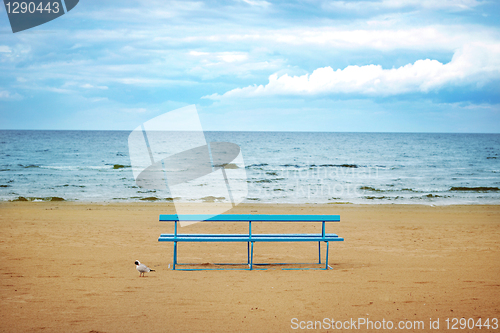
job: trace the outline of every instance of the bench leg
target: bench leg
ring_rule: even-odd
[[[253,270],[253,250],[254,242],[251,242],[251,248],[250,263],[250,270]]]
[[[319,240],[318,245],[318,255],[319,259],[318,264],[321,264],[321,243]]]
[[[328,266],[328,261],[329,247],[329,243],[327,240],[326,245],[327,243],[326,256],[326,262],[325,269],[328,270],[329,264]]]
[[[250,242],[247,242],[247,264],[250,264]]]
[[[173,264],[173,270],[175,270],[177,261],[177,242],[174,242],[174,249]]]

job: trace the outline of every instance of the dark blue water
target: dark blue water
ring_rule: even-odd
[[[372,204],[383,203],[454,204],[500,204],[500,134],[358,133],[252,132],[206,132],[207,141],[227,141],[240,145],[245,162],[249,189],[247,201],[271,203],[339,203],[344,202]],[[152,200],[169,200],[169,191],[140,189],[135,183],[128,151],[128,131],[0,131],[0,200],[70,200],[101,202]]]

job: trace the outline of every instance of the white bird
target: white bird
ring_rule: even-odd
[[[151,269],[145,265],[140,263],[137,259],[135,262],[135,263],[137,271],[141,272],[140,273],[140,276],[145,276],[144,274],[149,272],[152,271],[156,271],[152,269]]]

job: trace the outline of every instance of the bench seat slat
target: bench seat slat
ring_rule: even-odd
[[[170,237],[159,237],[158,241],[175,242],[242,242],[300,242],[333,241],[342,241],[345,239],[338,237],[323,237],[319,236],[313,237],[260,237],[256,236],[248,237],[249,236],[243,237],[178,237],[172,236]]]
[[[249,234],[177,234],[177,237],[249,237]],[[318,237],[318,234],[253,234],[252,237],[308,237]],[[161,234],[160,237],[174,237],[174,234]],[[330,237],[338,237],[338,234],[325,234],[325,236]]]
[[[340,215],[280,215],[258,214],[225,214],[216,216],[204,214],[190,214],[186,215],[168,214],[161,214],[159,218],[160,222],[173,221],[218,221],[222,222],[226,221],[239,222],[246,222],[250,221],[255,222],[330,222],[340,222]]]

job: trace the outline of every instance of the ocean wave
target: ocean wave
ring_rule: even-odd
[[[379,193],[384,192],[407,192],[418,193],[422,193],[422,191],[415,190],[410,188],[396,189],[379,189],[374,187],[368,186],[362,186],[358,188],[361,190],[375,192]],[[394,185],[386,185],[389,186],[394,187]]]
[[[448,198],[451,196],[440,195],[432,194],[428,194],[423,196],[425,198]]]
[[[26,169],[34,168],[54,170],[67,171],[77,171],[92,170],[103,171],[101,170],[118,169],[131,168],[131,165],[114,164],[96,165],[92,166],[70,165],[61,166],[55,165],[42,165],[30,164],[28,165],[18,164],[19,167]],[[0,169],[0,171],[11,171],[11,169]]]
[[[369,186],[363,186],[359,187],[360,190],[364,190],[374,192],[386,192],[385,190],[377,189],[373,187]]]
[[[272,183],[273,181],[269,179],[263,179],[259,180],[253,181],[253,183]],[[247,181],[248,183],[252,183],[252,181]]]
[[[355,164],[322,164],[318,166],[321,167],[335,167],[352,168],[358,168],[359,166]]]
[[[454,191],[473,192],[496,192],[500,191],[500,188],[496,187],[451,187],[449,191]]]
[[[158,201],[165,200],[163,201],[173,202],[174,199],[172,198],[167,197],[167,198],[150,197],[144,197],[146,198],[141,198],[138,200],[145,201]]]
[[[155,201],[160,200],[160,198],[154,197],[144,197],[146,198],[141,198],[138,200],[147,201]]]
[[[227,169],[239,169],[239,167],[234,163],[229,163],[225,165],[224,168]]]
[[[23,202],[30,201],[67,201],[63,198],[59,197],[26,197],[20,196],[17,198],[10,201],[14,202],[18,202],[17,201]]]
[[[75,185],[66,184],[62,185],[57,185],[54,187],[71,187],[84,188],[87,186],[83,185]]]
[[[271,183],[275,182],[286,179],[284,178],[277,178],[273,179],[264,179],[249,181],[246,182],[250,183]]]
[[[345,202],[330,202],[326,204],[354,204],[351,202],[343,201]]]
[[[250,168],[260,168],[265,166],[269,166],[268,165],[267,163],[262,163],[260,164],[252,164],[245,167],[245,168],[249,169]]]
[[[40,168],[40,166],[39,165],[29,164],[27,165],[19,164],[17,165],[23,168],[29,169],[30,168]]]
[[[218,168],[222,168],[222,167],[226,169],[239,169],[239,167],[234,163],[229,163],[225,164],[215,164],[214,167]]]
[[[128,165],[114,164],[113,167],[113,169],[120,169],[125,168],[129,168],[132,166]]]
[[[207,196],[200,199],[204,202],[212,202],[221,201],[225,200],[225,197],[223,197]]]
[[[122,199],[124,198],[120,198],[118,199],[128,200],[133,199],[131,200],[149,201],[160,201],[165,200],[163,201],[173,202],[174,198],[166,197],[167,198],[152,197],[154,196],[148,197],[143,197],[133,196],[128,198]]]
[[[90,166],[70,165],[63,166],[51,165],[45,165],[41,166],[37,166],[38,168],[45,169],[63,171],[80,171],[95,170],[100,171],[112,168],[112,165],[108,165],[104,166],[103,165],[97,166]]]
[[[324,168],[330,167],[341,168],[357,168],[361,167],[361,166],[354,164],[315,164],[305,165],[293,164],[287,163],[289,164],[285,164],[279,165],[279,166],[287,168],[294,168],[298,169],[303,168],[319,168],[317,167]]]

